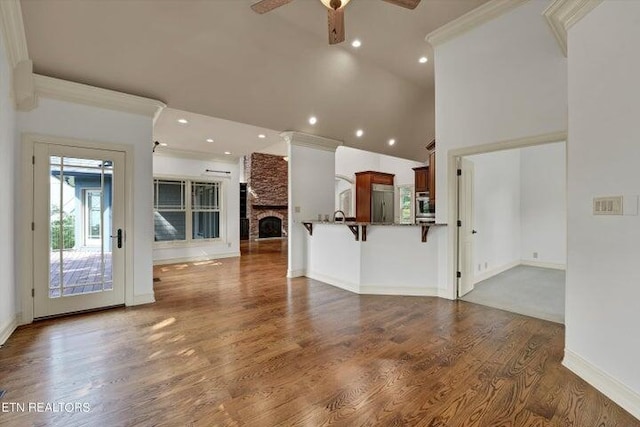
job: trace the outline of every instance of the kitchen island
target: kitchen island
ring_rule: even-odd
[[[307,277],[347,290],[360,294],[439,296],[438,259],[438,245],[446,240],[446,228],[441,224],[411,224],[352,222],[303,221],[303,225],[307,228]]]

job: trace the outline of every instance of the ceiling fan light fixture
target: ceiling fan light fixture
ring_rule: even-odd
[[[338,10],[343,8],[348,4],[350,0],[320,0],[324,5],[326,7],[329,9]]]

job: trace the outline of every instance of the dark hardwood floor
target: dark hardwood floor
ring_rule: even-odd
[[[272,426],[302,425],[379,426],[640,426],[638,421],[562,366],[563,326],[469,303],[422,297],[358,296],[306,278],[286,280],[286,246],[279,241],[245,245],[243,258],[156,267],[156,304],[59,318],[19,328],[0,351],[0,389],[7,391],[1,402],[87,402],[91,409],[89,413],[0,413],[0,425],[119,426],[123,425]]]

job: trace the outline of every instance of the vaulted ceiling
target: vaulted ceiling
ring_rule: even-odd
[[[482,4],[488,0],[424,0],[413,12],[379,0],[352,0],[345,9],[347,39],[342,45],[328,46],[326,10],[319,0],[296,0],[265,15],[258,15],[249,8],[253,0],[117,0],[103,1],[59,0],[55,1],[21,0],[29,53],[36,73],[157,99],[174,109],[230,120],[276,131],[295,130],[342,140],[349,146],[417,160],[425,160],[424,146],[434,135],[433,63],[429,46],[424,40],[426,34]],[[357,38],[363,43],[360,48],[352,48],[351,41]],[[308,118],[313,115],[319,120],[315,126],[308,124]],[[365,130],[362,138],[355,137],[356,128]],[[417,61],[423,55],[430,59],[425,65]],[[191,149],[188,139],[177,143]],[[386,143],[391,137],[398,142],[392,147]]]

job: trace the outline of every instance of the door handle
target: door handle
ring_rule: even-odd
[[[109,237],[117,239],[117,248],[122,248],[123,233],[122,229],[118,229],[116,235],[114,236],[112,235]]]
[[[472,234],[477,234],[478,232],[476,230],[472,230]]]

